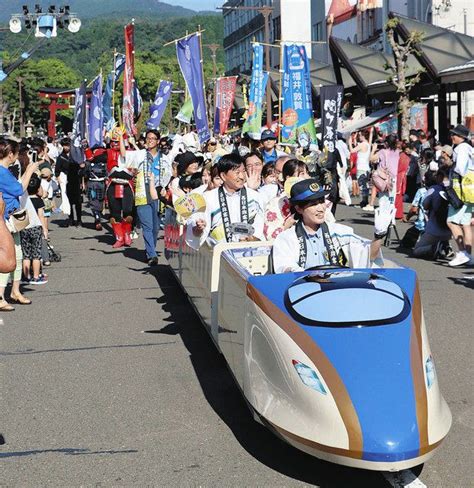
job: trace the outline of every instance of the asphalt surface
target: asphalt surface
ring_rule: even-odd
[[[110,233],[94,231],[88,215],[89,227],[62,229],[52,222],[51,240],[64,259],[48,268],[49,284],[24,289],[33,302],[32,306],[17,306],[15,313],[1,313],[2,395],[0,430],[8,442],[0,448],[0,486],[167,486],[207,486],[211,487],[250,486],[391,487],[381,474],[346,468],[319,461],[288,446],[253,420],[223,361],[161,256],[159,266],[151,270],[143,263],[143,251],[135,249],[112,250]],[[426,322],[441,389],[453,413],[453,428],[436,456],[414,472],[427,487],[472,487],[473,405],[473,268],[452,269],[444,264],[412,259],[393,250],[385,250],[386,255],[418,270]],[[370,236],[372,228],[370,215],[354,208],[340,207],[337,215],[363,235]],[[401,223],[399,228],[402,235],[407,226]],[[139,238],[137,248],[144,248]]]

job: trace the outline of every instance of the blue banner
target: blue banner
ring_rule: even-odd
[[[113,91],[114,77],[113,73],[110,73],[107,78],[107,80],[103,97],[102,111],[103,113],[103,123],[107,131],[111,130],[115,122],[112,115],[113,113],[112,101],[113,99]]]
[[[134,95],[133,97],[134,111],[134,115],[136,121],[140,116],[143,105],[143,101],[140,93],[138,88],[138,84],[136,80],[133,86],[133,91]]]
[[[283,45],[283,72],[282,95],[282,117],[281,142],[289,144],[294,144],[299,143],[304,147],[317,143],[315,126],[313,116],[310,75],[309,63],[304,45],[293,45]]]
[[[102,76],[101,74],[93,81],[91,102],[89,108],[89,119],[88,121],[89,125],[88,129],[89,137],[89,147],[93,148],[96,146],[103,146],[103,129],[102,86]]]
[[[203,143],[210,139],[210,134],[205,101],[205,92],[201,61],[200,34],[194,34],[184,39],[176,42],[177,56],[180,67],[193,103],[194,111],[194,118],[200,143]]]
[[[86,132],[86,87],[84,81],[79,88],[75,90],[75,104],[73,124],[71,140],[71,149],[70,153],[72,161],[76,163],[81,164],[85,162],[85,156],[82,142],[85,138]]]
[[[154,102],[150,106],[150,117],[146,123],[147,128],[152,129],[158,129],[169,99],[171,94],[173,83],[169,81],[161,80],[158,88],[156,93]]]
[[[253,59],[249,98],[249,105],[247,111],[247,118],[243,126],[242,132],[247,134],[253,139],[260,140],[261,131],[262,115],[263,111],[262,107],[265,94],[265,90],[268,82],[268,72],[263,72],[263,45],[256,43],[253,46]]]
[[[125,62],[126,58],[124,54],[116,54],[114,57],[114,71],[115,81],[116,83],[119,79],[125,68]]]

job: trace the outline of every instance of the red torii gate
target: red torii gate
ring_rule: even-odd
[[[73,108],[72,102],[74,102],[75,94],[75,89],[44,88],[40,88],[39,95],[40,99],[49,100],[51,103],[40,106],[42,109],[49,110],[49,118],[48,122],[47,135],[52,137],[56,137],[56,122],[57,110]],[[87,97],[90,97],[91,89],[87,90]]]

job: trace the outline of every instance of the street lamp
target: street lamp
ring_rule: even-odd
[[[80,30],[81,22],[75,13],[70,13],[70,9],[69,5],[61,6],[57,12],[55,5],[50,5],[47,10],[48,11],[44,13],[40,4],[36,4],[34,12],[30,12],[27,5],[23,5],[23,14],[13,14],[10,20],[9,25],[10,31],[16,34],[22,31],[22,21],[24,21],[24,25],[26,29],[35,29],[35,37],[42,38],[49,38],[57,36],[57,27],[62,28],[67,27],[71,33],[76,33]]]
[[[270,72],[270,38],[269,22],[270,16],[273,12],[274,8],[269,6],[254,7],[248,6],[237,6],[233,7],[229,6],[224,6],[217,9],[219,10],[256,11],[263,15],[264,19],[264,39],[265,61],[265,68],[267,72]],[[270,77],[268,77],[266,93],[267,117],[267,126],[271,128],[272,120],[272,105],[270,89]]]

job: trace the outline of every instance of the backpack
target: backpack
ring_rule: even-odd
[[[461,201],[466,204],[474,204],[474,170],[469,169],[466,174],[462,177],[456,173],[453,175],[451,184],[454,190]]]

